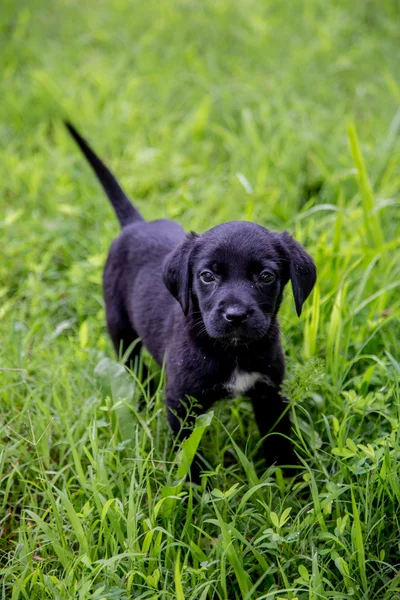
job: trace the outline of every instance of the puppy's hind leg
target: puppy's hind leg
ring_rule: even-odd
[[[132,369],[135,365],[136,360],[139,355],[142,345],[138,335],[131,325],[128,317],[123,308],[114,304],[106,304],[106,315],[107,327],[109,334],[114,346],[115,351],[119,360],[123,360],[124,363]]]
[[[118,307],[113,304],[108,304],[106,308],[106,315],[108,332],[113,343],[117,358],[121,361],[140,378],[141,383],[144,384],[146,390],[151,396],[155,392],[153,382],[149,378],[149,372],[147,368],[140,359],[142,343],[137,333],[131,325],[127,315],[122,307]],[[139,405],[139,410],[144,407],[143,397]]]

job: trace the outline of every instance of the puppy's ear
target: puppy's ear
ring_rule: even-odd
[[[191,231],[185,238],[182,243],[167,256],[163,266],[163,279],[167,288],[173,296],[177,299],[181,306],[185,316],[188,314],[191,284],[191,268],[190,261],[195,241],[199,236]]]
[[[312,258],[296,240],[290,236],[288,232],[281,233],[281,240],[286,251],[289,264],[289,277],[291,281],[293,293],[295,301],[296,311],[299,317],[301,314],[303,304],[311,292],[316,281],[316,268]]]

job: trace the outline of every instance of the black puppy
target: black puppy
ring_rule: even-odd
[[[284,360],[281,346],[277,316],[285,286],[290,278],[298,316],[316,281],[316,269],[312,259],[288,233],[274,233],[259,225],[247,222],[235,221],[219,225],[202,234],[186,233],[180,225],[168,220],[146,222],[129,200],[112,174],[73,127],[67,123],[67,128],[92,167],[113,206],[122,228],[120,235],[113,241],[104,272],[104,292],[108,330],[117,353],[125,353],[138,337],[160,366],[165,361],[167,380],[166,398],[168,417],[172,429],[181,439],[188,435],[190,427],[180,425],[187,415],[187,397],[194,397],[203,412],[215,401],[225,397],[245,394],[251,398],[261,436],[265,437],[264,448],[267,464],[291,465],[295,460],[290,441],[290,422],[287,410],[287,401],[279,394],[284,374]],[[140,343],[135,345],[129,360],[133,360],[140,350]],[[273,427],[276,435],[267,435]]]

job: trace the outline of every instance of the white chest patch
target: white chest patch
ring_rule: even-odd
[[[236,396],[244,394],[254,386],[258,381],[262,381],[268,384],[272,385],[268,377],[257,372],[246,372],[239,370],[241,369],[236,368],[232,373],[230,378],[224,386],[228,392],[234,396]]]

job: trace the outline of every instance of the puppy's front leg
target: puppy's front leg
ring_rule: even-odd
[[[188,437],[192,431],[195,420],[197,416],[201,411],[199,406],[195,403],[192,404],[185,394],[173,393],[167,389],[167,393],[166,400],[168,421],[173,432],[180,442]]]
[[[249,395],[252,401],[256,421],[261,435],[264,439],[263,446],[263,451],[265,459],[268,465],[276,464],[281,465],[294,465],[298,464],[298,459],[295,454],[290,440],[291,430],[291,425],[289,413],[289,408],[287,399],[281,396],[279,392],[279,387],[273,387],[263,383],[259,383],[250,391]]]
[[[189,394],[185,394],[173,393],[167,389],[167,395],[166,399],[168,420],[173,433],[175,437],[176,442],[182,442],[191,434],[197,416],[207,409],[199,402],[191,402],[188,398]],[[193,483],[200,483],[200,479],[201,472],[204,466],[197,452],[190,467],[190,478]]]

